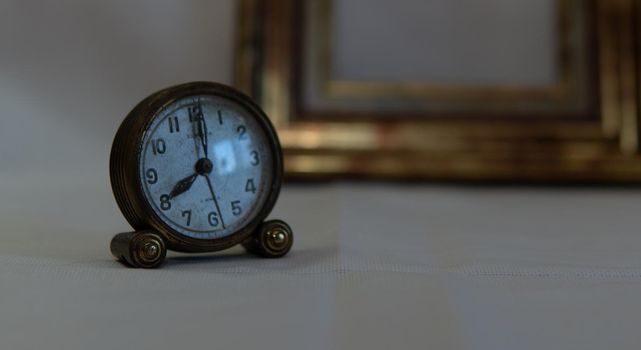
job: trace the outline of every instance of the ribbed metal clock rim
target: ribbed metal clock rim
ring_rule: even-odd
[[[165,239],[169,249],[186,252],[205,252],[222,250],[243,242],[250,238],[253,232],[272,210],[279,195],[282,179],[283,168],[282,153],[275,129],[266,115],[249,97],[228,86],[210,82],[192,82],[171,87],[152,94],[137,105],[127,116],[116,133],[112,147],[110,158],[110,176],[112,189],[120,210],[132,227],[136,230],[154,229]],[[243,227],[226,237],[213,239],[197,239],[185,237],[163,222],[153,210],[144,197],[138,166],[145,133],[158,111],[179,99],[196,94],[209,94],[231,99],[247,108],[267,133],[274,163],[274,173],[268,196],[258,213]]]

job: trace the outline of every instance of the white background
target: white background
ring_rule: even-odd
[[[120,122],[134,105],[149,94],[164,87],[193,80],[208,80],[230,83],[232,79],[234,0],[207,1],[203,0],[134,0],[85,1],[81,0],[39,1],[0,0],[0,177],[3,183],[13,179],[21,182],[27,180],[36,185],[46,179],[50,183],[79,179],[101,188],[106,185],[108,156],[112,138]]]
[[[233,0],[206,1],[134,0],[86,1],[82,0],[40,1],[0,0],[0,204],[2,219],[0,228],[35,237],[13,244],[11,239],[0,244],[0,251],[15,253],[36,248],[41,254],[56,255],[56,245],[63,249],[70,234],[81,237],[112,234],[115,230],[124,231],[130,229],[117,209],[109,184],[108,162],[111,143],[118,126],[132,107],[149,94],[172,85],[195,80],[205,80],[232,83],[235,6]]]
[[[453,0],[341,0],[334,2],[332,67],[335,80],[380,81],[408,81],[432,84],[467,85],[551,85],[559,79],[557,63],[558,51],[557,0]]]

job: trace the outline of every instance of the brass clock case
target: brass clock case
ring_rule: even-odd
[[[139,103],[127,116],[116,133],[110,156],[110,178],[113,192],[118,205],[125,218],[136,231],[155,230],[165,241],[168,249],[183,252],[211,252],[225,249],[238,244],[248,242],[259,226],[271,212],[279,195],[283,173],[282,152],[275,129],[263,111],[246,95],[230,87],[221,84],[209,82],[193,82],[172,87],[156,92]],[[272,167],[273,173],[272,183],[268,186],[267,198],[257,214],[242,227],[226,237],[211,239],[200,239],[187,237],[178,233],[167,224],[155,213],[143,192],[143,180],[139,172],[143,146],[144,137],[157,114],[164,108],[180,99],[197,95],[213,95],[234,101],[245,109],[258,123],[264,131],[267,138],[273,161]]]

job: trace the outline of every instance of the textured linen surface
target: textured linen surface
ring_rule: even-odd
[[[124,268],[111,258],[107,248],[112,234],[128,229],[114,203],[106,183],[97,188],[89,181],[59,179],[54,187],[23,178],[0,186],[3,196],[0,206],[0,349],[213,349],[258,348],[291,349],[544,349],[638,349],[641,343],[641,270],[639,220],[641,190],[620,189],[496,188],[338,183],[285,186],[273,216],[289,221],[296,232],[295,248],[287,258],[269,261],[246,255],[240,248],[217,254],[191,256],[172,254],[163,269],[151,271]]]

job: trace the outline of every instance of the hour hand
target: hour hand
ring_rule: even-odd
[[[179,181],[174,187],[170,193],[169,196],[171,198],[177,197],[179,195],[189,190],[194,182],[198,176],[198,174],[193,174]]]

